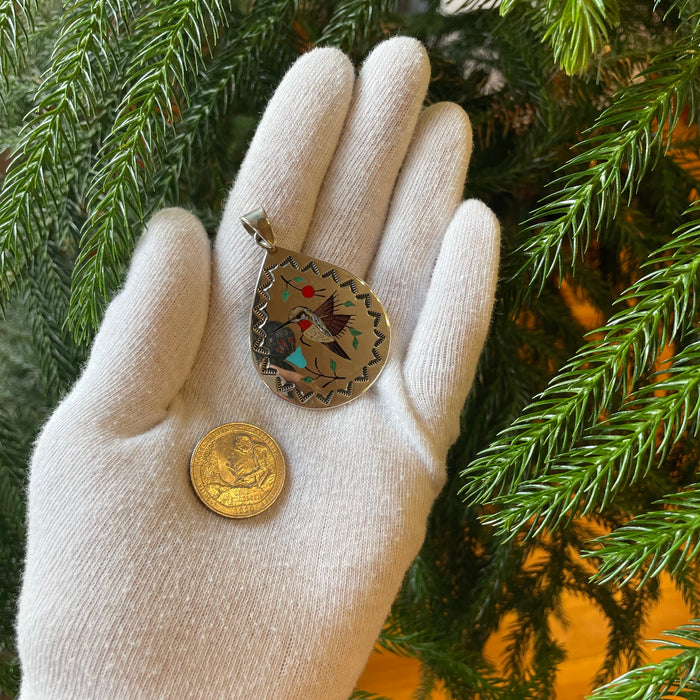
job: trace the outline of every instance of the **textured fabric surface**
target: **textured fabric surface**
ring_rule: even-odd
[[[445,453],[458,433],[458,419],[489,324],[498,267],[499,227],[491,212],[479,202],[460,203],[472,143],[468,117],[454,104],[437,104],[420,113],[431,70],[423,47],[411,38],[384,42],[370,55],[357,79],[347,58],[335,49],[316,49],[296,61],[271,100],[230,194],[213,251],[199,222],[183,209],[165,209],[148,223],[121,293],[111,302],[82,376],[46,424],[37,443],[30,470],[27,558],[17,626],[24,698],[223,698],[311,700],[348,698],[367,658],[406,570],[421,545],[430,508],[445,481]],[[392,354],[378,382],[357,400],[328,411],[308,411],[280,400],[257,378],[248,347],[250,304],[263,255],[237,221],[240,214],[265,205],[281,245],[319,256],[366,278],[384,304],[392,325]],[[260,516],[229,521],[203,507],[189,484],[188,459],[199,438],[215,426],[234,421],[250,422],[269,432],[280,443],[288,465],[287,483],[278,501]]]

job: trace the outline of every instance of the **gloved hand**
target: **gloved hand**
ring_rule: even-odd
[[[457,436],[459,416],[489,324],[497,272],[499,229],[493,214],[479,201],[460,203],[472,140],[468,118],[456,104],[437,104],[420,113],[430,74],[426,52],[416,40],[400,38],[385,42],[370,55],[357,79],[347,58],[335,49],[316,49],[296,61],[269,103],[227,203],[212,256],[203,227],[189,212],[165,209],[149,221],[122,291],[110,304],[82,377],[43,427],[30,468],[28,549],[17,627],[22,673],[22,699],[218,698],[327,700],[347,698],[363,668],[405,572],[422,543],[429,509],[445,480],[445,452]],[[392,328],[391,355],[378,381],[358,399],[331,410],[305,410],[276,397],[258,378],[249,351],[250,306],[263,255],[239,223],[239,216],[261,205],[267,209],[280,245],[330,261],[367,280],[385,306]],[[255,424],[275,437],[287,459],[287,484],[276,503],[257,517],[231,521],[204,508],[189,482],[189,458],[199,438],[218,425],[237,421]]]

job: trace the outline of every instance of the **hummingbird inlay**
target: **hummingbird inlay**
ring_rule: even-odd
[[[325,344],[327,348],[344,359],[350,359],[336,338],[343,333],[353,316],[349,314],[335,314],[336,303],[335,292],[314,310],[301,306],[293,307],[289,312],[289,320],[283,326],[296,322],[302,332],[301,339],[302,343],[310,346],[312,341]]]

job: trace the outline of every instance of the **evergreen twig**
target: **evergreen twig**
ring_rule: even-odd
[[[655,640],[662,644],[658,649],[677,651],[676,655],[662,660],[656,664],[634,669],[624,674],[612,682],[598,689],[588,696],[589,700],[651,700],[679,698],[696,698],[700,692],[700,621],[692,621],[691,623],[663,633],[671,640]]]
[[[71,166],[75,156],[74,151],[84,129],[111,88],[115,66],[115,58],[111,44],[130,11],[129,0],[114,2],[110,0],[77,0],[68,6],[61,20],[62,30],[52,57],[52,66],[40,88],[36,112],[25,128],[16,154],[5,177],[0,195],[0,311],[4,308],[18,282],[22,279],[35,251],[48,237],[59,216],[76,173]]]
[[[37,0],[26,0],[22,3],[18,0],[0,0],[0,80],[7,84],[11,76],[17,73],[24,61],[24,52],[33,28],[37,4]]]
[[[594,509],[603,510],[617,494],[645,476],[652,467],[662,462],[677,439],[685,432],[696,435],[700,430],[700,340],[680,350],[673,367],[661,371],[670,372],[668,376],[641,387],[628,398],[624,405],[601,422],[587,429],[580,444],[549,459],[545,472],[519,485],[516,492],[499,496],[496,500],[503,508],[489,517],[488,522],[512,534],[534,519],[529,530],[530,534],[561,526],[575,516],[583,517]]]
[[[298,0],[259,0],[235,30],[224,34],[213,51],[212,60],[190,88],[191,104],[182,114],[180,120],[167,132],[165,151],[168,155],[168,168],[160,168],[153,176],[153,191],[147,201],[147,212],[154,211],[164,205],[173,192],[184,170],[189,169],[195,152],[202,153],[206,150],[206,140],[211,131],[205,128],[207,124],[223,115],[230,106],[243,76],[257,74],[267,53],[279,50],[279,32],[290,25],[298,7]],[[142,197],[146,198],[144,190],[145,185],[141,183]]]
[[[4,523],[5,527],[13,530],[16,536],[23,538],[24,534],[22,525],[24,521],[25,507],[22,495],[22,487],[23,483],[21,466],[25,456],[16,444],[15,426],[8,419],[4,412],[0,411],[0,522]]]
[[[75,267],[69,320],[77,339],[86,339],[99,322],[102,305],[110,289],[116,285],[133,243],[132,225],[143,220],[143,191],[149,188],[166,142],[166,135],[189,100],[188,77],[196,74],[203,61],[200,51],[210,50],[217,40],[217,32],[212,29],[226,20],[227,0],[177,0],[173,3],[159,5],[137,19],[132,31],[137,51],[126,71],[125,82],[128,86],[117,112],[113,128],[105,140],[95,167],[96,172],[90,189],[88,209],[91,213],[84,225],[80,250]]]
[[[355,689],[348,700],[392,700],[386,696],[379,695],[366,691],[358,689]]]
[[[504,492],[500,502],[513,504],[516,499],[509,496],[524,489],[539,492],[543,488],[535,478],[552,459],[573,449],[587,427],[590,415],[596,417],[615,407],[616,392],[628,393],[655,361],[666,343],[680,336],[693,326],[700,269],[700,203],[688,209],[689,219],[676,230],[670,243],[658,250],[647,266],[659,266],[636,283],[620,297],[620,304],[632,303],[618,312],[596,333],[600,336],[586,344],[527,408],[524,413],[463,471],[467,481],[463,490],[466,497],[481,504],[490,500],[500,491]],[[610,458],[610,450],[618,450],[619,459],[635,447],[636,441],[627,439],[626,447],[621,446],[619,437],[611,434],[600,441],[593,454],[603,460]],[[524,511],[493,516],[513,522],[525,522]],[[591,494],[588,502],[593,504],[602,493]],[[641,470],[643,458],[632,464]],[[552,510],[550,525],[557,521]],[[649,455],[647,449],[639,455]],[[546,508],[542,499],[539,506]]]
[[[620,11],[618,0],[547,0],[547,3],[532,3],[533,10],[543,15],[540,20],[544,26],[542,40],[551,43],[555,59],[567,73],[572,74],[585,70],[589,65],[591,58],[607,44],[609,27],[618,25],[620,18]],[[504,16],[523,0],[503,0],[500,5],[500,11]]]
[[[631,198],[639,182],[654,162],[671,146],[673,133],[686,108],[690,122],[695,119],[695,96],[700,74],[700,52],[696,49],[700,34],[696,29],[691,34],[656,56],[631,84],[621,89],[590,130],[595,134],[580,144],[582,151],[569,160],[564,169],[575,169],[551,182],[551,192],[534,212],[526,230],[530,237],[521,248],[526,260],[519,273],[531,275],[530,283],[523,291],[525,300],[542,289],[548,277],[553,273],[563,274],[561,267],[563,243],[567,241],[571,249],[571,265],[587,248],[595,231],[613,218],[623,197]]]
[[[412,700],[430,700],[432,694],[436,687],[438,679],[434,672],[428,666],[422,666],[418,685],[413,693]]]
[[[356,52],[362,54],[366,52],[373,36],[381,35],[381,22],[395,9],[398,0],[345,0],[341,0],[335,6],[331,17],[324,29],[316,44],[336,46],[347,52]]]
[[[53,240],[47,240],[40,248],[32,261],[25,300],[35,346],[41,368],[46,397],[52,402],[56,400],[65,392],[76,377],[76,366],[83,355],[73,344],[64,324],[68,309],[69,291],[69,278],[65,270],[59,265],[60,255]]]
[[[594,557],[601,562],[594,578],[602,583],[614,581],[622,586],[636,579],[640,586],[664,571],[672,576],[693,564],[700,550],[700,485],[695,484],[689,490],[669,495],[656,503],[660,510],[642,513],[622,527],[593,541],[599,547],[585,554],[590,557]]]

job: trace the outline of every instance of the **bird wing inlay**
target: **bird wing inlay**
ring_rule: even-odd
[[[335,292],[330,296],[317,308],[315,312],[321,319],[332,335],[336,336],[342,332],[352,317],[350,314],[335,314]]]
[[[351,315],[341,314],[333,315],[333,316],[325,321],[326,326],[334,337],[335,336],[339,335],[345,328],[352,317]]]
[[[314,311],[320,318],[324,319],[333,315],[335,307],[335,291],[333,294],[323,301],[319,307]]]

